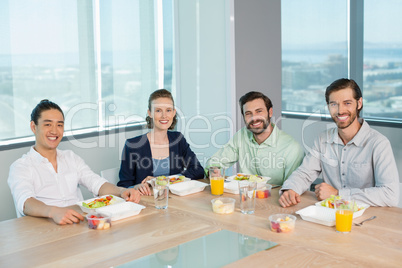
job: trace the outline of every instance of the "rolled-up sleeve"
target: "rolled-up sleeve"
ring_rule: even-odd
[[[314,142],[313,146],[306,156],[304,158],[302,163],[289,177],[284,183],[279,193],[282,194],[284,190],[290,190],[290,189],[294,191],[300,195],[309,189],[310,185],[314,182],[321,173],[322,169],[320,158],[320,138],[317,138]]]
[[[25,216],[24,212],[24,205],[27,199],[35,196],[33,181],[31,173],[31,170],[24,165],[18,160],[10,166],[8,181],[8,184],[11,190],[15,205],[17,216],[20,217]]]
[[[230,141],[221,148],[213,155],[212,155],[210,159],[208,159],[205,169],[205,173],[207,174],[208,172],[208,168],[214,166],[221,166],[227,168],[228,168],[235,164],[239,159],[239,146],[237,142],[238,139],[241,139],[237,136],[241,135],[238,133],[240,132],[236,133],[234,137],[230,139]]]

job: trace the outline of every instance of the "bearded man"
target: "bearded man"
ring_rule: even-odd
[[[399,175],[389,139],[370,127],[366,121],[359,117],[363,104],[362,93],[355,81],[343,78],[335,81],[327,87],[325,94],[326,102],[331,116],[336,125],[336,127],[323,132],[315,141],[312,148],[303,161],[302,165],[292,174],[282,187],[279,202],[285,208],[301,202],[300,195],[305,192],[320,173],[324,182],[315,186],[315,193],[318,200],[323,200],[333,195],[339,195],[345,198],[350,198],[367,204],[371,206],[397,206],[399,198]]]
[[[231,140],[214,154],[208,161],[206,166],[206,170],[212,166],[222,166],[227,168],[238,162],[240,173],[270,177],[269,183],[274,184],[281,185],[302,162],[304,155],[304,151],[298,142],[277,127],[271,120],[273,113],[273,106],[271,100],[261,92],[252,91],[246,94],[239,99],[239,104],[244,120],[246,126],[237,132]]]

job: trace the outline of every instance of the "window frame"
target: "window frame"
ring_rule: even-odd
[[[97,122],[96,126],[90,126],[82,128],[77,128],[65,131],[62,141],[74,139],[82,139],[91,137],[95,137],[127,131],[134,131],[146,128],[146,121],[144,120],[127,123],[123,122],[115,125],[107,125],[103,114],[104,106],[102,91],[102,72],[101,68],[102,62],[101,58],[100,17],[100,7],[99,0],[94,1],[77,1],[77,14],[78,36],[85,36],[85,38],[79,38],[79,54],[80,58],[84,64],[79,65],[80,72],[92,74],[81,79],[81,86],[91,88],[89,94],[98,96],[92,98],[97,101]],[[163,64],[164,52],[163,35],[162,29],[154,29],[158,31],[157,36],[151,35],[145,30],[141,31],[141,45],[145,47],[153,46],[153,49],[148,49],[143,57],[148,57],[156,60],[157,62],[152,61],[148,62],[142,61],[141,63],[144,70],[154,70],[158,64]],[[34,145],[36,137],[32,134],[25,136],[16,136],[0,140],[0,151],[16,149]],[[165,11],[161,0],[156,0],[149,2],[139,1],[140,8],[147,14],[144,15],[154,14],[153,20],[146,18],[146,23],[153,29],[162,18],[154,17],[159,14],[163,15]],[[165,83],[164,71],[156,74],[159,87],[162,88],[161,83]],[[152,54],[156,47],[158,48],[158,53]],[[159,70],[163,70],[165,66],[157,66]]]
[[[364,57],[363,53],[364,47],[364,0],[356,0],[352,1],[348,1],[348,5],[347,8],[348,12],[347,16],[348,20],[348,63],[348,78],[356,81],[363,91],[363,65]],[[326,121],[332,121],[332,120],[329,114],[322,114],[288,111],[282,110],[281,113],[285,118],[306,119],[316,118],[317,120]],[[396,120],[380,118],[382,119],[377,119],[373,117],[367,118],[364,117],[364,110],[362,110],[363,114],[362,118],[373,126],[381,126],[395,128],[402,128],[402,119]]]
[[[92,128],[78,129],[73,130],[64,132],[61,142],[72,140],[78,140],[87,138],[98,137],[107,135],[112,134],[116,134],[122,132],[128,132],[141,130],[146,128],[147,125],[145,121],[126,125],[111,126],[100,130],[96,127]],[[0,151],[4,151],[9,150],[22,148],[35,145],[35,136],[33,135],[29,136],[12,139],[0,141]]]

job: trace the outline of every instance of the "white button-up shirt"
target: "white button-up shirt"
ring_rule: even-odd
[[[27,199],[33,197],[48,205],[63,207],[74,205],[77,202],[83,200],[83,197],[79,185],[82,185],[95,195],[98,195],[99,189],[107,180],[94,173],[85,163],[82,159],[70,150],[57,150],[57,173],[50,162],[31,147],[30,151],[12,164],[10,168],[8,183],[12,193],[18,217],[24,216],[24,204]]]

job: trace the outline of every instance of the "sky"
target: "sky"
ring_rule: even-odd
[[[334,1],[328,0],[282,0],[282,39],[285,45],[307,45],[321,43],[339,42],[347,40],[347,26],[348,0],[338,0]],[[372,0],[364,0],[365,21],[364,26],[364,37],[366,42],[397,43],[402,44],[402,0],[388,0],[384,1]]]
[[[402,0],[385,0],[381,1],[375,0],[365,0],[365,13],[364,15],[366,19],[364,24],[365,30],[365,42],[373,42],[396,43],[402,44]]]
[[[0,0],[0,40],[9,40],[9,42],[0,42],[0,54],[8,54],[3,51],[10,51],[14,54],[69,53],[78,53],[79,47],[79,39],[77,7],[77,3],[80,3],[81,10],[85,10],[86,5],[90,6],[96,1],[88,0]],[[109,46],[113,45],[114,50],[134,49],[139,49],[139,0],[100,0],[101,15],[103,20],[102,29],[105,35],[109,35],[110,42],[105,42],[105,46]],[[84,22],[80,21],[81,25],[94,23],[91,21]],[[92,30],[87,33],[93,34]],[[84,27],[80,27],[81,32]]]
[[[0,50],[0,54],[28,54],[78,52],[79,48],[78,38],[77,1],[69,0],[0,0]],[[339,42],[347,42],[347,0],[282,0],[282,21],[283,33],[282,38],[284,46],[291,45],[304,45]],[[101,8],[105,12],[101,13],[105,22],[102,26],[105,33],[112,33],[110,42],[104,42],[105,48],[112,45],[114,50],[125,49],[139,49],[139,0],[100,0]],[[394,43],[402,44],[402,0],[388,0],[384,1],[372,0],[365,0],[365,42]],[[92,4],[92,0],[80,0],[79,4],[86,3]]]

